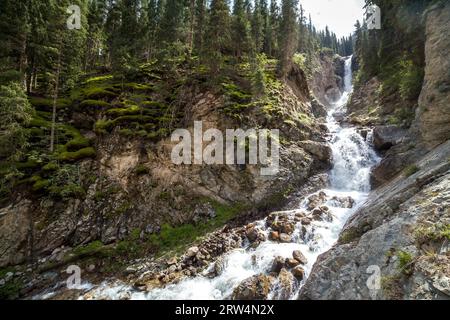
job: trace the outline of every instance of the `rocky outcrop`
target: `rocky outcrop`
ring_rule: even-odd
[[[233,292],[232,296],[232,300],[266,300],[272,288],[275,279],[273,277],[265,275],[257,275],[243,281]]]
[[[448,267],[449,254],[448,241],[448,228],[450,224],[450,142],[446,142],[428,154],[415,164],[414,170],[407,171],[371,194],[368,201],[355,213],[345,226],[338,243],[328,252],[320,256],[299,296],[300,299],[436,299],[444,298],[450,299],[448,281],[450,275]],[[432,251],[433,258],[429,257]]]
[[[403,142],[407,134],[407,130],[394,125],[387,126],[378,126],[374,128],[373,133],[373,143],[375,148],[379,151],[385,151]]]
[[[313,79],[311,85],[310,85],[314,95],[321,104],[326,106],[340,98],[343,89],[344,81],[343,82],[344,68],[344,58],[337,56],[335,56],[331,53],[322,52],[314,63],[319,66],[313,75]]]
[[[425,76],[423,88],[419,98],[419,108],[416,119],[424,144],[428,150],[450,139],[450,64],[450,60],[446,54],[450,49],[450,37],[447,36],[450,25],[450,3],[444,1],[429,8],[425,14],[426,35],[425,52],[426,59]]]

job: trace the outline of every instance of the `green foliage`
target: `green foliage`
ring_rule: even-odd
[[[77,161],[88,158],[93,158],[96,156],[96,152],[94,148],[90,147],[87,147],[74,152],[62,152],[58,157],[59,160],[63,161],[72,162]]]
[[[6,86],[2,85],[0,87],[0,129],[2,134],[0,136],[0,161],[16,161],[22,156],[28,144],[28,133],[24,128],[31,120],[33,114],[33,110],[28,102],[27,98],[21,86],[17,83],[11,83]]]
[[[450,241],[450,224],[437,223],[431,226],[421,226],[417,228],[414,233],[415,238],[419,245],[420,245],[432,242],[438,242],[447,240]]]
[[[399,270],[404,273],[408,275],[412,273],[412,269],[413,257],[409,252],[403,251],[397,251],[398,265]]]
[[[8,280],[5,284],[0,286],[0,300],[13,300],[18,299],[20,295],[20,291],[21,291],[24,285],[23,281],[17,278],[17,277],[13,277],[15,278]],[[6,268],[0,269],[0,279],[4,278],[8,272],[14,272],[16,271],[12,268],[8,267]]]
[[[203,222],[195,225],[191,224],[185,224],[180,226],[174,227],[168,224],[163,225],[159,234],[154,234],[150,236],[149,241],[154,246],[161,252],[183,248],[189,245],[199,238],[212,231],[222,226],[235,217],[243,210],[245,210],[244,206],[240,204],[232,205],[234,206],[225,205],[209,200],[201,200],[210,202],[216,211],[216,217],[206,222]]]
[[[84,108],[103,109],[107,109],[111,106],[110,103],[100,100],[85,100],[81,102],[80,106]]]
[[[91,143],[90,140],[84,137],[77,137],[72,140],[71,140],[65,145],[66,149],[70,152],[72,151],[76,151],[89,147]]]
[[[400,94],[403,100],[413,100],[418,98],[421,91],[423,81],[424,73],[424,68],[416,65],[410,60],[403,60],[398,63],[399,71],[399,79],[400,77],[399,88]]]

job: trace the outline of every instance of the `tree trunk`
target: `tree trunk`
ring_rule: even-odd
[[[59,81],[61,65],[61,49],[60,47],[58,55],[57,74],[56,72],[55,87],[53,101],[52,119],[51,132],[50,148],[50,152],[54,152],[55,133],[56,121],[57,103],[59,87]]]

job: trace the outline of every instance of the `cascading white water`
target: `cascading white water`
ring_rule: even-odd
[[[327,119],[327,123],[332,136],[330,143],[333,154],[333,167],[330,173],[330,189],[321,190],[315,194],[326,194],[325,204],[332,214],[332,220],[313,221],[310,225],[304,226],[298,221],[290,243],[280,243],[268,240],[263,242],[256,248],[252,248],[248,245],[228,253],[223,257],[223,272],[214,278],[207,277],[208,270],[202,275],[186,279],[176,284],[172,284],[160,289],[155,289],[146,293],[136,291],[122,283],[116,283],[106,282],[89,291],[88,295],[81,298],[96,298],[119,299],[125,296],[132,299],[185,299],[189,300],[206,299],[226,299],[230,297],[234,289],[244,280],[254,275],[270,272],[273,261],[275,257],[291,258],[294,250],[300,250],[309,261],[304,267],[306,279],[308,277],[317,258],[320,254],[330,249],[337,240],[340,232],[347,219],[357,208],[366,197],[370,188],[369,179],[370,168],[379,160],[376,154],[371,148],[368,139],[364,140],[354,127],[343,128],[335,119],[333,115],[337,112],[344,112],[345,107],[352,90],[351,56],[345,61],[344,91],[340,100],[331,105]],[[334,197],[350,197],[356,202],[352,209],[344,208],[337,203]],[[313,211],[308,209],[308,197],[297,210],[286,212],[287,216],[292,216],[299,212],[305,212],[311,217]],[[257,227],[267,236],[271,230],[263,220],[256,223]],[[305,280],[294,283],[294,289],[289,296],[294,300]],[[279,286],[275,284],[269,298],[278,299]]]

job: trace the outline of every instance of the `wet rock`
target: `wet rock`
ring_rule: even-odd
[[[280,236],[280,242],[285,243],[290,243],[292,241],[292,237],[290,235],[283,233],[281,233]]]
[[[291,271],[294,277],[298,279],[300,281],[304,279],[304,275],[305,273],[304,269],[300,266],[294,267]]]
[[[176,257],[172,257],[171,259],[167,260],[167,262],[166,262],[168,266],[171,266],[177,264],[177,262],[178,262]]]
[[[321,191],[319,194],[315,194],[309,197],[308,200],[309,201],[307,206],[308,210],[313,210],[313,209],[323,205],[327,200],[327,196],[325,192]]]
[[[310,225],[312,221],[311,220],[310,218],[306,217],[301,220],[302,225]]]
[[[272,229],[281,233],[289,234],[289,235],[293,233],[295,229],[295,227],[294,223],[286,221],[277,221],[273,223],[272,223],[271,227]]]
[[[232,296],[232,300],[266,300],[272,288],[274,280],[272,277],[265,275],[256,275],[241,282],[237,288],[233,292]]]
[[[294,289],[294,278],[293,274],[288,271],[284,268],[280,271],[280,272],[273,290],[275,292],[273,298],[277,300],[288,300],[292,294]]]
[[[353,207],[355,203],[354,199],[349,196],[347,197],[339,197],[335,196],[331,199],[331,204],[332,202],[333,206],[343,208],[349,208],[347,209],[353,208]]]
[[[285,266],[285,260],[283,257],[279,256],[277,256],[274,260],[272,264],[271,271],[272,272],[279,273]]]
[[[246,232],[246,235],[250,242],[254,242],[258,241],[258,242],[262,241],[266,241],[265,236],[260,229],[257,228],[252,226],[253,227],[248,228]]]
[[[308,263],[307,259],[300,250],[296,250],[294,251],[293,252],[293,258],[301,263],[301,264],[306,265]]]
[[[271,231],[269,234],[269,239],[273,241],[279,241],[280,238],[279,233],[280,232],[275,231]]]
[[[285,261],[286,266],[290,267],[288,268],[293,268],[299,265],[300,263],[299,261],[293,258],[287,258]]]

